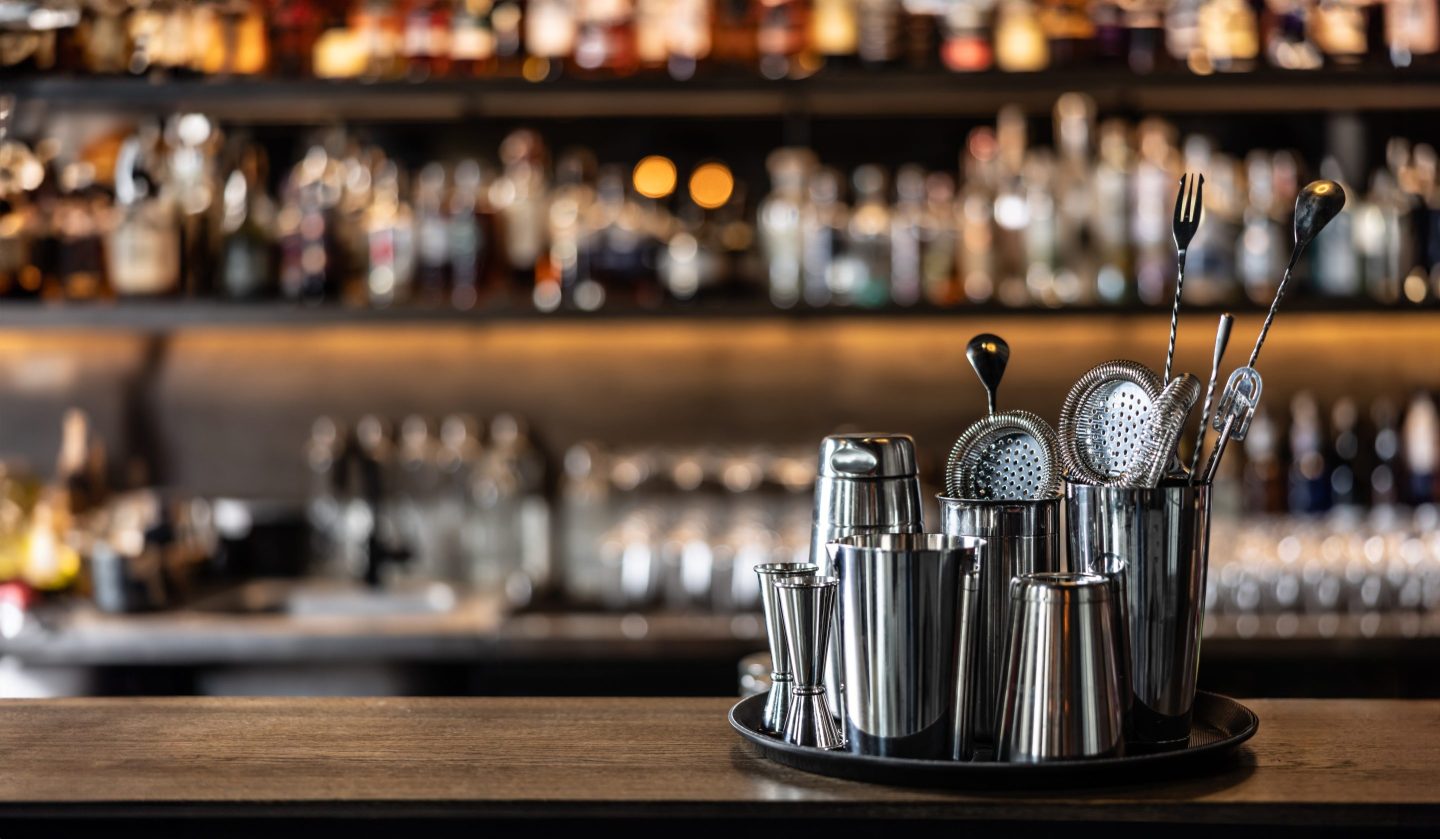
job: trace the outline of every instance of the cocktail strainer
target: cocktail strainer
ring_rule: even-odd
[[[995,412],[995,396],[1009,356],[1009,345],[997,335],[981,334],[972,339],[967,347],[967,357],[988,393],[988,415],[965,430],[952,447],[946,470],[946,491],[949,496],[962,499],[1022,501],[1053,498],[1059,491],[1060,482],[1057,434],[1041,417],[1026,411]]]
[[[1083,375],[1071,389],[1062,406],[1059,427],[1059,451],[1066,474],[1072,480],[1095,485],[1105,484],[1124,475],[1138,456],[1145,439],[1144,425],[1146,416],[1162,389],[1159,377],[1143,365],[1129,360],[1115,360],[1099,365]]]
[[[1178,442],[1187,423],[1189,413],[1198,399],[1201,388],[1199,379],[1190,374],[1181,374],[1172,379],[1162,390],[1146,413],[1142,427],[1140,445],[1129,466],[1119,478],[1108,483],[1127,488],[1157,488],[1171,462]]]

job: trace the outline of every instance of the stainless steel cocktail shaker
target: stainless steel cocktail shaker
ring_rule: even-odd
[[[1199,661],[1210,522],[1209,485],[1173,481],[1148,490],[1067,483],[1067,524],[1070,567],[1115,576],[1126,601],[1129,661],[1126,671],[1133,693],[1129,731],[1132,742],[1144,745],[1182,745],[1188,739]]]
[[[976,665],[977,669],[974,728],[976,737],[984,742],[993,739],[1002,690],[1011,612],[1010,585],[1014,577],[1037,572],[1052,572],[1061,570],[1059,497],[1037,501],[993,501],[961,499],[940,496],[941,531],[947,535],[976,537],[986,540],[980,554],[979,611],[979,646]]]
[[[905,434],[852,433],[827,436],[820,447],[809,560],[818,567],[818,576],[835,575],[826,546],[848,536],[887,533],[918,533],[923,531],[923,513],[917,472],[914,440]],[[826,689],[843,717],[843,664],[838,653],[838,625],[832,636],[826,673]]]

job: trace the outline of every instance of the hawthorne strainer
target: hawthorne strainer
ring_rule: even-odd
[[[1146,437],[1144,427],[1146,416],[1162,389],[1159,377],[1143,365],[1129,360],[1116,360],[1101,364],[1083,375],[1068,393],[1061,410],[1059,429],[1059,452],[1066,476],[1072,480],[1093,485],[1106,484],[1124,475],[1138,456]]]
[[[1127,488],[1157,488],[1171,462],[1178,442],[1187,423],[1189,413],[1198,399],[1201,389],[1201,382],[1192,374],[1182,374],[1172,379],[1162,390],[1146,413],[1142,428],[1140,445],[1130,465],[1121,476],[1108,483]]]
[[[1053,498],[1058,494],[1060,481],[1058,443],[1055,431],[1040,416],[1024,411],[995,412],[996,394],[1009,357],[1009,346],[1000,336],[981,334],[972,339],[967,347],[967,357],[987,392],[988,414],[963,432],[951,449],[946,469],[946,490],[949,497],[973,500],[1029,501]]]

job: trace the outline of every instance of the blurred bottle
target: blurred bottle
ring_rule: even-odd
[[[1330,469],[1329,482],[1332,501],[1335,507],[1360,507],[1366,502],[1361,481],[1361,443],[1358,406],[1353,398],[1345,397],[1336,401],[1331,411],[1331,424]]]
[[[1308,514],[1324,512],[1331,505],[1330,488],[1325,457],[1324,430],[1318,405],[1310,393],[1301,390],[1291,401],[1289,500],[1288,510],[1293,513]]]
[[[598,74],[622,76],[633,74],[639,66],[636,44],[634,0],[578,0],[576,8],[577,25],[573,55],[574,64],[582,74]]]
[[[1319,294],[1329,297],[1352,298],[1360,296],[1363,286],[1362,274],[1355,229],[1356,211],[1352,206],[1351,211],[1337,215],[1331,222],[1329,235],[1317,238],[1314,244],[1314,287]],[[1339,164],[1333,157],[1327,157],[1322,162],[1319,169],[1321,177],[1341,182],[1347,195],[1360,197],[1344,180]]]
[[[991,69],[995,62],[995,51],[991,41],[991,25],[994,19],[995,0],[954,0],[944,4],[941,16],[941,60],[945,68],[953,72],[981,72]]]
[[[468,310],[478,305],[486,279],[492,235],[488,227],[483,201],[482,169],[476,160],[466,159],[455,165],[453,185],[446,207],[445,236],[446,258],[449,267],[450,303],[455,309]]]
[[[116,293],[123,296],[160,296],[178,293],[180,280],[180,244],[179,221],[174,202],[158,193],[156,181],[146,169],[141,138],[131,136],[122,146],[116,165],[116,220],[108,236],[106,250],[108,277]]]
[[[762,10],[762,4],[748,0],[715,0],[713,8],[712,37],[713,46],[712,55],[717,63],[750,69],[755,67],[759,56],[758,20]]]
[[[994,43],[995,63],[1002,70],[1008,72],[1036,72],[1044,69],[1050,65],[1050,51],[1045,29],[1034,3],[1030,0],[999,0],[994,32]]]
[[[1311,70],[1319,68],[1322,63],[1322,54],[1312,39],[1314,3],[1304,0],[1267,0],[1262,19],[1262,28],[1267,59],[1272,66],[1289,70]]]
[[[497,72],[497,40],[493,19],[496,8],[493,0],[453,0],[449,41],[450,74],[461,78],[489,76]]]
[[[371,305],[382,307],[409,300],[413,294],[416,262],[415,218],[411,207],[404,199],[399,170],[393,162],[385,161],[375,172],[374,202],[368,210],[365,223],[369,259],[366,280],[367,298]]]
[[[832,302],[832,289],[836,260],[840,256],[848,223],[848,209],[841,199],[843,179],[839,172],[829,167],[821,167],[809,177],[808,200],[800,208],[802,245],[800,261],[803,274],[803,300],[809,306],[823,306]]]
[[[509,134],[500,145],[500,157],[504,168],[502,174],[491,187],[490,197],[501,223],[505,255],[517,285],[527,288],[533,285],[536,262],[544,246],[549,207],[547,201],[548,186],[545,173],[546,151],[540,136],[532,130],[522,129]]]
[[[829,69],[843,68],[854,64],[858,56],[859,44],[859,13],[857,0],[815,0],[810,21],[809,39],[812,47]]]
[[[491,450],[495,466],[509,475],[514,486],[513,509],[509,524],[516,530],[515,542],[518,546],[519,567],[524,583],[533,591],[545,591],[555,583],[555,574],[552,541],[552,518],[547,493],[549,478],[546,460],[532,438],[525,422],[514,414],[499,414],[491,422]],[[520,600],[512,580],[509,594],[512,602]]]
[[[998,144],[993,130],[987,127],[972,129],[967,138],[961,164],[963,186],[960,197],[960,237],[959,266],[965,298],[974,304],[991,301],[995,292],[996,265],[995,250],[995,199],[998,177]]]
[[[1274,422],[1263,403],[1254,416],[1244,442],[1245,464],[1242,480],[1245,511],[1253,512],[1277,513],[1286,511],[1286,482],[1279,455],[1280,436]]]
[[[275,273],[273,226],[275,222],[275,210],[264,188],[266,178],[263,152],[257,146],[247,146],[241,153],[241,158],[226,178],[222,196],[222,211],[218,266],[220,274],[219,286],[228,298],[256,298],[268,296],[274,287]]]
[[[900,0],[856,0],[858,11],[858,39],[857,50],[860,60],[868,66],[881,67],[895,63],[901,58],[901,21],[902,9]]]
[[[1245,164],[1248,199],[1244,213],[1243,227],[1236,247],[1237,273],[1247,296],[1257,305],[1267,305],[1273,299],[1275,290],[1284,271],[1288,239],[1287,233],[1276,216],[1284,212],[1284,202],[1276,196],[1270,154],[1257,150],[1247,155]]]
[[[891,214],[886,192],[886,175],[879,166],[865,165],[856,169],[852,177],[855,201],[849,220],[845,245],[845,255],[837,271],[835,293],[837,297],[851,299],[859,306],[869,308],[883,307],[891,300]]]
[[[437,76],[448,76],[452,67],[452,43],[453,12],[450,0],[409,0],[409,6],[405,12],[401,48],[408,78],[418,81]]]
[[[1313,23],[1314,38],[1325,58],[1326,63],[1341,66],[1358,65],[1366,57],[1368,50],[1368,40],[1366,12],[1364,6],[1355,0],[1319,0],[1315,7]]]
[[[1437,10],[1437,0],[1388,0],[1384,4],[1384,28],[1386,45],[1391,63],[1398,68],[1433,63],[1436,54],[1440,52],[1440,14]]]
[[[1122,9],[1126,40],[1126,58],[1129,68],[1136,73],[1149,73],[1161,66],[1165,54],[1164,45],[1164,20],[1170,3],[1165,0],[1125,0],[1116,4]]]
[[[1128,279],[1131,271],[1128,204],[1130,193],[1129,182],[1133,156],[1126,125],[1117,120],[1108,120],[1100,125],[1098,160],[1094,167],[1092,213],[1090,226],[1091,238],[1099,262],[1096,273],[1096,295],[1098,300],[1107,305],[1120,305],[1131,301],[1134,295]]]
[[[1091,17],[1089,0],[1042,0],[1040,12],[1041,24],[1049,44],[1051,63],[1055,66],[1071,66],[1085,63],[1094,57],[1095,28]]]
[[[758,217],[760,241],[766,263],[770,298],[774,304],[783,308],[794,306],[801,299],[802,255],[805,245],[801,220],[805,213],[805,187],[808,175],[814,167],[814,156],[805,149],[777,149],[768,156],[766,163],[770,175],[771,191],[760,203]]]
[[[703,62],[709,58],[712,50],[712,3],[707,0],[666,0],[661,4],[664,9],[665,58],[667,71],[672,78],[683,80],[693,77]]]
[[[964,300],[964,291],[958,264],[958,244],[961,222],[956,201],[955,182],[951,175],[941,172],[933,172],[926,175],[924,185],[925,197],[920,235],[920,265],[922,290],[925,301],[935,306],[948,307],[956,305]]]
[[[495,67],[498,74],[504,76],[520,76],[524,74],[526,58],[525,35],[525,12],[522,0],[497,0],[490,18],[495,38]]]
[[[1399,503],[1401,478],[1400,448],[1401,444],[1398,411],[1394,403],[1387,398],[1382,397],[1371,403],[1371,417],[1374,430],[1373,449],[1373,466],[1369,475],[1369,494],[1372,507],[1383,507]]]
[[[1252,70],[1260,48],[1257,17],[1246,0],[1204,0],[1197,12],[1199,51],[1188,58],[1192,69],[1226,72],[1246,72]]]
[[[1130,235],[1135,263],[1136,287],[1140,301],[1148,305],[1158,305],[1169,299],[1172,292],[1176,266],[1171,226],[1176,182],[1172,177],[1176,154],[1172,128],[1160,119],[1144,119],[1138,127],[1138,154],[1130,181]],[[1207,225],[1203,224],[1197,238],[1203,234]],[[1187,147],[1187,158],[1192,157]]]
[[[425,304],[434,305],[447,302],[450,295],[450,265],[449,216],[446,205],[447,176],[444,165],[433,161],[424,166],[417,177],[414,198],[416,267],[415,272],[415,290],[417,299]]]
[[[759,18],[756,27],[756,39],[759,69],[762,76],[769,79],[806,76],[815,70],[819,60],[806,54],[808,43],[808,5],[800,0],[757,0]]]
[[[1412,397],[1406,410],[1401,436],[1407,482],[1405,500],[1414,505],[1428,504],[1435,501],[1434,489],[1437,475],[1440,470],[1440,415],[1432,398],[1427,392],[1419,391]]]
[[[922,257],[925,241],[929,232],[926,215],[926,175],[923,168],[913,164],[900,167],[896,175],[896,199],[891,218],[891,257],[889,271],[891,301],[900,306],[913,306],[921,301],[924,284],[923,279]]]
[[[557,77],[563,70],[565,62],[574,54],[578,34],[579,18],[578,0],[529,0],[524,7],[524,42],[526,54],[523,73],[528,80],[539,81]]]

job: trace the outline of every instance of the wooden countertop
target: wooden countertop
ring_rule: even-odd
[[[892,788],[814,776],[767,762],[731,731],[724,717],[732,699],[488,698],[418,699],[154,699],[7,700],[0,715],[0,817],[64,815],[225,817],[250,814],[339,817],[426,816],[551,819],[565,817],[661,818],[822,816],[833,819],[937,817],[986,820],[1224,823],[1255,825],[1440,826],[1440,701],[1257,700],[1247,703],[1261,716],[1261,728],[1230,769],[1210,777],[1158,784],[1051,793],[968,793]]]

